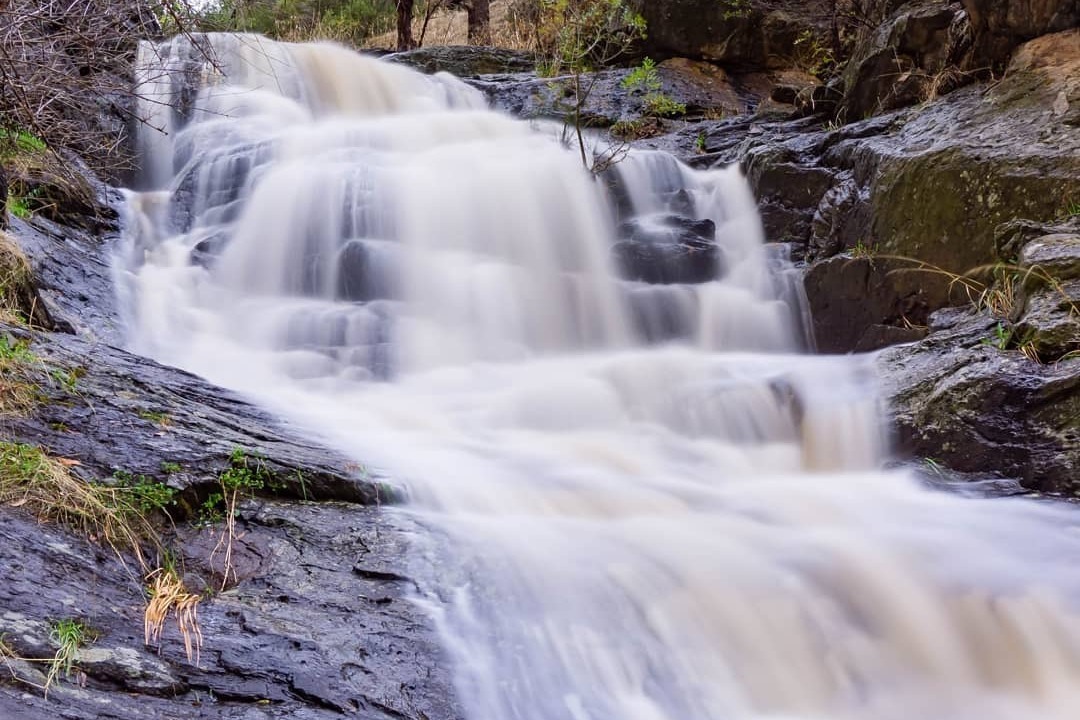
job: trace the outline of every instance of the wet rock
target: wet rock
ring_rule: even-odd
[[[30,350],[39,360],[41,378],[34,408],[22,417],[4,417],[5,439],[33,444],[72,462],[72,473],[88,482],[113,482],[114,472],[165,484],[179,492],[165,540],[183,566],[188,589],[216,592],[200,604],[199,615],[205,642],[200,663],[188,662],[171,620],[161,649],[144,647],[141,616],[145,595],[137,563],[58,527],[40,523],[17,508],[0,507],[0,564],[6,571],[0,598],[0,634],[21,657],[50,657],[55,650],[50,640],[51,622],[68,617],[87,623],[98,637],[76,660],[77,674],[53,686],[46,701],[38,688],[45,679],[40,664],[16,660],[0,666],[1,717],[138,720],[189,715],[210,718],[296,718],[312,720],[355,714],[366,717],[447,719],[461,717],[435,635],[422,612],[404,597],[416,587],[402,559],[416,532],[406,519],[375,507],[401,499],[401,492],[355,463],[202,379],[115,348],[121,339],[107,259],[119,241],[116,228],[97,236],[36,216],[30,221],[14,220],[11,231],[29,257],[51,312],[79,336],[4,327],[3,332],[30,339]],[[235,586],[221,593],[220,531],[186,525],[210,492],[220,491],[220,473],[234,464],[236,450],[267,474],[264,496],[241,503],[234,550]]]
[[[532,73],[507,76],[492,76],[470,79],[469,83],[485,93],[494,107],[524,119],[550,119],[571,123],[575,112],[575,96],[573,79],[568,77],[538,78]],[[581,110],[583,127],[609,127],[621,119],[631,119],[640,115],[640,100],[630,95],[622,85],[623,79],[629,74],[629,70],[606,70],[590,75],[589,81],[591,89]]]
[[[916,257],[950,270],[963,271],[993,259],[995,229],[1001,223],[1020,216],[1046,221],[1060,214],[1066,197],[1080,190],[1080,134],[1067,124],[1067,113],[1056,115],[1051,108],[1059,95],[1065,92],[1080,114],[1080,87],[1068,79],[1080,73],[1080,30],[1034,41],[1046,47],[1032,63],[1016,62],[1009,78],[990,88],[973,87],[956,91],[910,119],[894,137],[872,140],[853,153],[854,165],[870,162],[874,168],[869,199],[873,213],[867,239],[878,244],[886,252]],[[1051,56],[1050,47],[1062,52]]]
[[[1027,243],[1020,254],[1019,264],[1022,269],[1031,271],[1027,279],[1038,283],[1047,277],[1060,282],[1080,278],[1080,234],[1071,233],[1046,234]]]
[[[499,74],[522,73],[533,71],[536,65],[536,57],[531,53],[501,48],[469,46],[438,46],[434,47],[424,47],[385,56],[385,60],[407,65],[426,73],[447,72],[460,77]]]
[[[876,362],[887,386],[901,450],[914,456],[928,458],[962,472],[995,472],[1005,477],[1016,477],[1029,490],[1075,496],[1080,490],[1080,359],[1039,365],[1019,351],[995,347],[995,332],[999,319],[954,309],[948,318],[938,322],[947,326],[917,343],[886,349]]]
[[[64,226],[40,216],[28,220],[12,218],[10,231],[26,255],[33,270],[39,297],[46,307],[55,329],[66,332],[78,332],[86,338],[103,342],[120,343],[122,328],[110,280],[112,271],[107,255],[120,243],[119,228],[116,224],[96,235]],[[115,190],[107,194],[108,203],[117,203],[121,200]]]
[[[36,413],[7,420],[7,428],[17,437],[31,438],[55,454],[79,460],[83,472],[92,478],[107,478],[117,471],[156,478],[181,492],[193,507],[217,487],[217,475],[230,465],[231,454],[238,449],[261,462],[290,495],[315,499],[373,503],[392,491],[345,458],[318,447],[312,440],[288,431],[266,413],[195,376],[108,346],[67,335],[36,333],[29,348],[42,361],[75,377],[70,388],[61,383],[41,387],[42,399]]]
[[[702,113],[714,116],[738,115],[747,111],[747,105],[734,86],[732,78],[721,68],[709,63],[697,62],[683,58],[671,58],[658,64],[658,72],[661,83],[661,92],[685,104],[689,114]]]
[[[620,273],[624,278],[654,284],[704,283],[714,280],[722,273],[722,256],[715,242],[715,223],[711,220],[695,220],[674,215],[665,215],[658,217],[653,216],[625,222],[619,233],[626,238],[616,243],[613,250]]]
[[[1018,266],[1012,283],[1017,301],[1010,320],[1013,324],[1010,330],[1013,344],[1041,362],[1053,362],[1080,353],[1080,233],[1059,233],[1041,236],[1029,242],[1020,252]]]
[[[892,344],[925,338],[930,312],[960,298],[950,298],[949,278],[917,271],[910,263],[885,258],[837,256],[809,266],[804,280],[807,301],[812,320],[815,343],[819,352],[833,353],[870,351]]]
[[[136,574],[111,552],[8,508],[0,508],[0,561],[5,569],[5,581],[0,589],[0,631],[14,651],[22,657],[50,657],[56,650],[49,638],[52,623],[65,618],[76,619],[92,629],[96,639],[75,658],[76,677],[55,683],[45,700],[38,689],[18,680],[42,681],[41,665],[21,662],[5,665],[0,680],[0,715],[13,718],[146,720],[189,715],[207,719],[338,718],[343,714],[374,718],[450,719],[460,717],[442,654],[420,609],[406,597],[416,585],[401,566],[400,557],[419,530],[406,517],[352,505],[250,501],[241,504],[237,524],[248,569],[237,586],[201,601],[198,612],[204,642],[199,662],[188,661],[173,621],[167,622],[160,647],[146,647],[143,641],[143,590]],[[216,542],[207,531],[180,526],[176,540],[185,550],[181,559],[190,572],[207,563],[206,550]],[[192,538],[207,538],[202,546]]]
[[[1017,263],[1022,250],[1034,240],[1053,234],[1072,234],[1080,232],[1080,215],[1057,222],[1047,223],[1018,218],[999,225],[995,230],[994,236],[995,252],[998,259],[1010,263]]]
[[[799,162],[800,154],[794,148],[781,146],[773,147],[763,145],[746,155],[747,177],[755,191],[764,223],[769,230],[769,240],[780,242],[805,239],[809,231],[814,212],[835,181],[837,172],[828,168]]]
[[[204,225],[213,225],[231,221],[235,218],[240,206],[238,201],[254,172],[271,158],[273,149],[267,142],[236,145],[224,144],[214,152],[201,155],[184,164],[173,186],[169,201],[168,219],[172,228],[179,232],[187,232],[198,220]]]
[[[1019,316],[1012,331],[1016,344],[1042,362],[1056,362],[1062,358],[1080,354],[1080,280],[1061,280],[1054,278],[1050,285],[1026,294]]]
[[[191,251],[190,258],[190,263],[206,268],[210,268],[221,254],[224,250],[228,242],[228,235],[223,231],[213,232],[209,237],[207,237],[197,242]]]

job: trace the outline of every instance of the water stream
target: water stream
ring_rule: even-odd
[[[328,45],[284,45],[251,36],[221,36],[143,46],[138,79],[150,122],[141,135],[146,184],[130,198],[133,220],[119,281],[133,349],[244,393],[408,488],[410,505],[438,538],[416,552],[429,606],[455,664],[458,691],[470,720],[1051,719],[1080,717],[1080,533],[1069,508],[1026,501],[972,499],[930,490],[906,472],[880,470],[887,447],[871,360],[799,354],[797,309],[783,257],[766,247],[753,199],[737,168],[695,172],[660,153],[632,153],[615,167],[614,183],[595,181],[553,128],[492,113],[478,92],[448,75],[429,76]],[[688,263],[677,242],[686,229],[714,227],[718,252],[694,257],[696,282],[648,283],[634,279],[634,252]]]

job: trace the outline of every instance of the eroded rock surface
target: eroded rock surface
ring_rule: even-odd
[[[144,597],[137,570],[105,549],[38,522],[16,509],[0,508],[0,566],[5,567],[5,582],[0,585],[0,633],[13,651],[24,658],[50,658],[57,650],[50,636],[52,624],[64,617],[81,621],[97,637],[76,656],[77,676],[53,684],[46,700],[32,683],[43,684],[47,665],[14,659],[0,666],[0,717],[27,720],[87,719],[140,720],[180,717],[223,719],[302,718],[306,720],[342,717],[420,719],[459,717],[442,655],[420,610],[405,597],[414,589],[401,560],[417,528],[406,517],[349,504],[260,501],[243,503],[238,520],[242,537],[236,551],[241,583],[200,603],[198,611],[204,641],[198,663],[188,660],[173,620],[168,620],[160,647],[144,646],[142,612]],[[177,535],[189,575],[203,567],[217,539],[206,530],[179,528]]]

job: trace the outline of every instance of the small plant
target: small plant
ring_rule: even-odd
[[[700,131],[696,137],[695,142],[695,150],[700,154],[705,154],[707,151],[707,137],[704,131]]]
[[[721,4],[724,8],[722,15],[723,19],[727,20],[745,17],[749,15],[751,9],[750,0],[721,0]]]
[[[642,61],[640,66],[632,70],[621,82],[622,87],[631,92],[641,91],[647,94],[661,91],[662,83],[655,61],[647,57]]]
[[[168,413],[163,411],[140,410],[137,415],[142,419],[162,427],[168,427],[171,423],[171,419]]]
[[[209,527],[221,523],[225,518],[223,509],[225,498],[223,493],[215,492],[209,494],[200,506],[195,519],[195,523],[196,527]]]
[[[51,661],[45,684],[45,694],[52,685],[62,672],[65,678],[70,678],[79,654],[80,649],[90,642],[92,635],[86,626],[80,622],[69,619],[64,619],[56,622],[52,625],[50,638],[58,647],[55,655]]]
[[[650,58],[645,58],[640,66],[634,69],[622,82],[622,86],[631,93],[643,93],[643,109],[645,114],[657,118],[682,116],[686,114],[686,106],[662,92],[662,80],[655,62]]]
[[[14,194],[9,194],[7,198],[6,210],[8,214],[20,219],[27,220],[31,218],[33,214],[26,197]]]
[[[136,476],[124,470],[116,470],[113,476],[118,482],[118,487],[127,491],[129,495],[127,502],[132,508],[145,515],[154,512],[160,512],[168,514],[167,508],[175,503],[176,490],[143,475]]]
[[[5,128],[0,127],[0,159],[6,159],[16,152],[44,152],[48,147],[45,142],[31,133],[24,130]]]
[[[30,350],[30,343],[26,340],[13,338],[7,335],[0,335],[0,363],[7,362],[26,364],[40,362],[38,357]]]
[[[994,327],[992,337],[988,338],[983,338],[982,344],[990,346],[1000,350],[1006,350],[1012,337],[1012,332],[1006,326],[1005,322],[997,322]]]
[[[822,80],[827,79],[836,64],[836,59],[831,49],[821,43],[817,35],[807,28],[796,39],[794,43],[796,64],[810,74]]]
[[[69,394],[77,394],[77,385],[79,378],[86,374],[84,368],[67,369],[61,368],[54,368],[49,371],[49,376]]]
[[[852,258],[873,258],[876,254],[876,250],[872,244],[869,244],[860,239],[850,251]]]
[[[232,554],[236,533],[237,506],[240,498],[268,488],[279,489],[284,485],[275,482],[262,459],[256,455],[249,456],[242,448],[235,448],[231,454],[229,466],[219,474],[218,479],[221,492],[210,494],[200,508],[199,521],[206,526],[224,520],[225,530],[211,555],[211,562],[220,550],[224,554],[221,590],[226,590],[231,576],[234,580],[236,576],[232,561]]]
[[[687,109],[685,104],[677,101],[667,95],[660,93],[656,93],[646,97],[644,101],[644,113],[653,117],[664,118],[679,117],[686,114]]]
[[[181,465],[175,462],[162,461],[160,465],[161,472],[167,475],[179,474],[182,470]]]
[[[1075,217],[1080,217],[1080,199],[1071,198],[1065,202],[1061,212],[1061,216],[1063,220],[1068,220]]]

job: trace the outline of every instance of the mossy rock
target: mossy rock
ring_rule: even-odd
[[[867,241],[886,253],[911,257],[959,273],[996,260],[995,228],[1018,217],[1046,223],[1060,218],[1080,195],[1080,135],[1072,123],[1074,114],[1080,113],[1080,86],[1073,78],[1080,76],[1080,31],[1040,39],[1019,51],[1010,75],[994,86],[964,88],[923,109],[894,136],[874,141],[860,151],[857,170],[870,177],[871,222]]]

